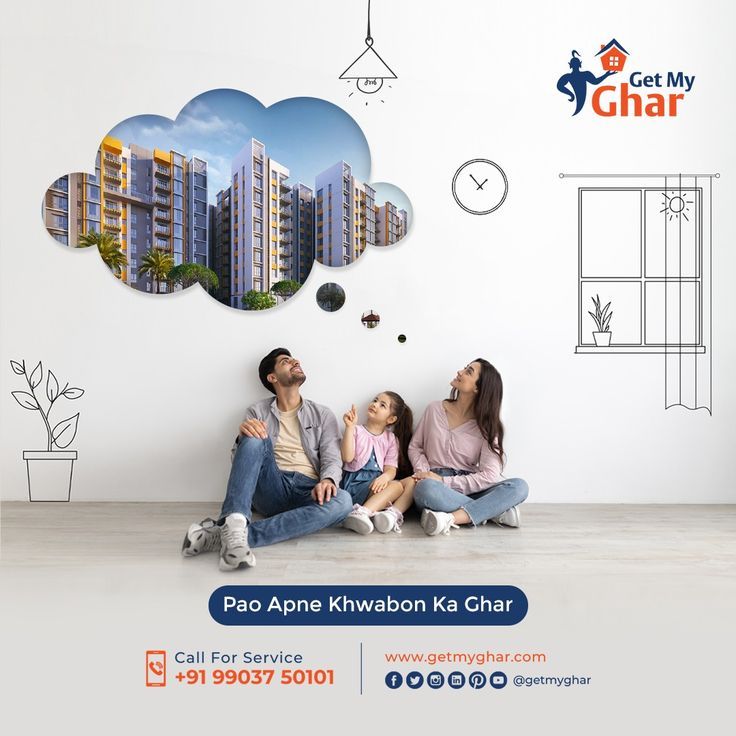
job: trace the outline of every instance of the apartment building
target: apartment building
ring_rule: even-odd
[[[407,214],[406,210],[397,208],[393,203],[387,200],[383,206],[376,206],[376,246],[383,246],[391,245],[397,242],[407,234]]]
[[[292,189],[288,183],[289,169],[268,156],[264,144],[252,137],[232,161],[231,227],[232,237],[231,307],[242,308],[242,296],[250,290],[268,292],[275,283],[292,277],[293,247]]]
[[[215,298],[223,304],[230,305],[231,299],[232,240],[231,235],[231,199],[232,187],[217,192],[216,205],[209,205],[210,215],[210,241],[211,245],[209,257],[210,267],[218,277],[219,287],[214,293]]]
[[[134,144],[125,147],[120,140],[108,136],[103,139],[96,156],[94,175],[78,173],[59,178],[48,190],[44,202],[44,220],[49,231],[57,240],[76,247],[80,236],[94,231],[111,233],[118,240],[128,262],[121,274],[122,281],[141,290],[150,291],[153,287],[148,276],[138,276],[137,271],[141,257],[152,248],[164,249],[173,256],[175,266],[188,261],[207,265],[208,226],[206,205],[207,191],[207,162],[195,157],[189,159],[176,151],[150,150]],[[66,220],[62,214],[66,194]]]
[[[312,269],[314,258],[314,190],[299,182],[293,187],[291,196],[293,224],[292,233],[292,266],[291,277],[303,285]]]
[[[315,259],[332,267],[347,265],[358,258],[367,245],[375,245],[376,232],[375,191],[368,185],[357,180],[352,174],[352,167],[342,160],[316,176],[315,191]]]

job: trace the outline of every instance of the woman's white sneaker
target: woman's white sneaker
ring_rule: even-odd
[[[219,563],[219,569],[223,571],[230,571],[244,567],[253,567],[256,563],[255,557],[250,549],[247,539],[247,529],[248,521],[242,513],[234,513],[227,516],[221,528],[221,551]]]
[[[393,531],[401,534],[401,526],[403,523],[403,514],[391,505],[388,508],[375,514],[372,519],[375,530],[381,533],[387,533]]]
[[[519,506],[514,506],[509,509],[497,517],[493,517],[492,521],[499,525],[507,526],[516,528],[520,527],[521,517]]]
[[[359,534],[366,535],[372,532],[374,527],[371,517],[371,513],[362,505],[354,504],[353,509],[343,522],[343,527],[350,530],[354,531]]]
[[[423,527],[426,534],[430,536],[442,535],[449,535],[451,528],[459,528],[454,518],[451,513],[433,511],[427,509]]]

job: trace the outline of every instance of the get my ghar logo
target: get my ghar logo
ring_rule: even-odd
[[[570,71],[559,78],[556,88],[575,104],[573,116],[578,114],[585,105],[589,86],[594,88],[591,97],[591,105],[594,112],[601,117],[642,117],[677,117],[680,103],[692,89],[696,75],[687,75],[682,71],[650,74],[635,70],[629,74],[628,79],[619,85],[602,83],[613,76],[623,72],[630,53],[614,38],[607,44],[595,55],[600,61],[603,73],[597,76],[592,72],[583,69],[583,62],[578,52],[573,50],[569,63]],[[662,91],[648,91],[654,89]]]

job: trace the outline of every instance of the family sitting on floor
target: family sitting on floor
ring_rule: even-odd
[[[285,348],[276,348],[263,358],[259,366],[259,377],[263,386],[276,396],[250,405],[233,449],[233,461],[219,520],[208,519],[190,526],[181,548],[185,557],[219,549],[219,569],[227,571],[256,565],[252,549],[301,536],[338,524],[357,533],[400,531],[404,514],[413,503],[422,510],[421,525],[427,535],[447,534],[460,525],[480,525],[490,520],[502,526],[520,527],[519,505],[527,498],[528,486],[522,479],[502,479],[504,429],[500,419],[502,380],[496,369],[486,359],[475,359],[454,376],[450,398],[429,404],[413,434],[413,412],[393,390],[379,393],[368,405],[365,424],[360,424],[354,404],[343,416],[345,430],[341,440],[337,419],[330,409],[301,397],[300,388],[307,378],[298,360]],[[252,510],[264,518],[251,520]]]

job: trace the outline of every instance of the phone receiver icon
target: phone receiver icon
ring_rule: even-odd
[[[151,671],[155,676],[160,677],[163,675],[164,668],[162,662],[151,661],[153,662],[149,662],[148,666]]]

